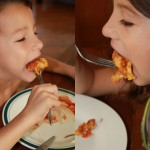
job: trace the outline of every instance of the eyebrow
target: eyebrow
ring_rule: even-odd
[[[17,29],[13,32],[11,33],[14,34],[15,34],[23,30],[26,30],[27,29],[26,25],[25,27],[20,27],[22,28]],[[33,27],[36,27],[36,25],[35,23]]]
[[[127,6],[123,4],[118,3],[117,6],[121,8],[123,8],[127,10],[133,14],[137,16],[138,14],[134,11],[132,7],[128,6]]]
[[[12,34],[15,34],[21,31],[26,29],[28,27],[24,27],[20,28],[12,32]]]

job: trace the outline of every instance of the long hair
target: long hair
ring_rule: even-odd
[[[129,1],[134,7],[136,9],[145,16],[149,18],[150,18],[150,0],[129,0]]]

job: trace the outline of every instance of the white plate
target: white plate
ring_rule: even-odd
[[[62,149],[65,150],[71,150],[75,148],[75,139],[74,137],[64,138],[65,135],[70,135],[68,134],[74,133],[74,127],[75,129],[74,123],[75,125],[75,120],[74,115],[66,114],[67,115],[67,119],[66,120],[62,122],[54,123],[52,126],[44,121],[40,122],[38,128],[35,128],[35,126],[32,128],[27,132],[25,134],[20,140],[19,142],[23,145],[31,149],[34,149],[45,141],[50,137],[53,135],[57,136],[56,137],[55,141],[52,143],[49,149],[50,150]],[[27,102],[29,96],[31,92],[31,88],[22,91],[16,94],[8,100],[3,109],[2,117],[4,126],[5,125],[8,124],[16,115],[20,113],[23,108],[24,108]],[[59,88],[59,95],[67,95],[74,103],[75,94],[70,91],[63,89]]]
[[[78,126],[84,122],[88,122],[87,121],[92,118],[95,118],[97,123],[97,127],[92,131],[93,135],[87,138],[83,138],[80,136],[76,136],[76,146],[75,146],[77,150],[126,150],[127,144],[127,134],[125,126],[122,120],[118,114],[109,106],[99,100],[96,99],[88,96],[77,94],[75,95],[76,103],[76,110],[75,121],[76,119],[75,126],[76,130]],[[101,123],[100,121],[102,117],[103,121]]]

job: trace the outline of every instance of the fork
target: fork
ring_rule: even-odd
[[[80,57],[86,61],[93,64],[103,66],[114,68],[115,68],[115,65],[113,61],[106,59],[101,58],[94,55],[88,53],[78,48],[76,44],[75,47],[75,48]]]
[[[41,73],[37,74],[37,78],[39,79],[40,83],[41,84],[45,83],[44,82],[42,75],[42,70],[40,68],[40,72]],[[48,113],[48,117],[50,124],[51,126],[52,124],[52,118],[51,111],[50,109]]]

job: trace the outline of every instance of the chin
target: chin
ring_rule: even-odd
[[[32,79],[26,79],[25,82],[29,82],[30,83],[31,82],[36,78]]]
[[[24,81],[27,82],[31,82],[37,77],[34,75],[29,75],[21,79]]]
[[[26,68],[22,75],[22,80],[26,82],[32,82],[36,77],[36,76],[33,72],[29,72]]]
[[[28,82],[29,83],[33,81],[35,79],[22,79],[24,82]]]
[[[144,80],[135,79],[133,82],[138,86],[145,86],[150,84],[150,80],[149,82]]]

